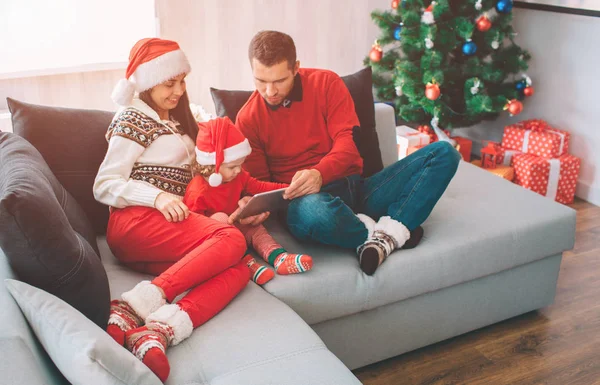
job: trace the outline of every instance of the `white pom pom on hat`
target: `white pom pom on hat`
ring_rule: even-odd
[[[111,99],[117,104],[121,106],[125,106],[130,105],[133,99],[135,92],[135,84],[131,82],[126,79],[120,79],[114,89],[111,95]]]
[[[209,176],[209,185],[212,187],[216,187],[220,185],[222,185],[221,184],[223,180],[222,175],[219,173],[215,172]]]

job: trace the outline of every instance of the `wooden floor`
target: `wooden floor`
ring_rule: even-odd
[[[417,384],[421,385],[466,384],[522,385],[529,384],[583,385],[600,384],[600,208],[583,201],[577,201],[570,206],[577,210],[577,228],[575,248],[565,253],[561,266],[556,297],[553,305],[464,335],[356,370],[355,375],[366,385],[384,385]]]

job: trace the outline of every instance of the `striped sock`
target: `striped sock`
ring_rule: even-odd
[[[275,268],[277,274],[284,275],[300,273],[310,270],[313,264],[312,257],[302,254],[290,254],[277,242],[274,239],[263,226],[255,226],[249,231],[244,232],[254,248],[263,259]]]
[[[139,317],[126,301],[119,300],[112,300],[110,306],[110,312],[107,329],[107,332],[119,345],[124,346],[125,340],[125,333],[130,330],[137,328],[143,325],[144,323],[143,319]]]
[[[248,253],[242,260],[247,265],[251,272],[251,279],[259,285],[263,285],[268,282],[274,277],[275,273],[271,269],[256,262],[254,258]]]
[[[277,274],[284,275],[302,273],[311,270],[313,264],[312,257],[302,254],[295,254],[287,253],[285,250],[277,255],[274,261],[274,266]]]
[[[164,323],[152,321],[141,327],[131,330],[126,333],[126,348],[129,350],[151,370],[155,373],[163,383],[167,380],[170,372],[170,367],[166,353],[167,347],[171,344],[174,335],[172,327]]]

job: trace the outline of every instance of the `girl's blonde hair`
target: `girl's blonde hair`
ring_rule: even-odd
[[[204,177],[210,177],[211,174],[215,173],[216,167],[215,165],[201,165],[194,159],[192,163],[192,170],[193,176],[200,175]]]

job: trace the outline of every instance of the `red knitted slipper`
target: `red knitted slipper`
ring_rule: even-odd
[[[142,326],[144,322],[129,305],[127,302],[120,300],[112,300],[110,307],[110,314],[106,331],[119,345],[123,346],[125,342],[125,333],[128,331]]]
[[[166,354],[166,350],[173,340],[173,329],[168,325],[163,323],[150,321],[144,326],[126,332],[126,348],[129,350],[151,370],[152,370],[163,383],[167,380],[170,372],[170,366]]]

